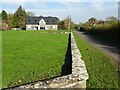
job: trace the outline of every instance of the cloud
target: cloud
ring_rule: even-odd
[[[106,3],[105,2],[102,6],[103,9],[100,11],[98,11],[98,8],[94,8],[99,6],[95,6],[91,3],[91,6],[90,3],[86,3],[82,2],[83,3],[78,4],[80,3],[64,3],[69,6],[66,7],[68,8],[56,9],[57,8],[51,9],[32,10],[30,11],[34,11],[37,16],[43,15],[44,16],[56,16],[60,18],[60,19],[64,19],[69,15],[70,15],[75,23],[84,22],[86,22],[89,18],[94,17],[98,19],[106,20],[105,19],[106,17],[111,16],[117,16],[117,8],[112,8],[116,5],[118,4],[116,3],[117,4],[111,3],[109,2],[107,6],[106,7]],[[100,4],[98,3],[96,3],[96,5]],[[110,6],[111,8],[109,8]]]
[[[81,2],[63,2],[63,0],[59,2],[55,3],[57,2],[50,2],[52,3],[48,2],[26,2],[28,0],[24,0],[25,2],[20,2],[22,3],[16,2],[12,3],[6,2],[8,3],[4,2],[5,6],[4,7],[6,11],[10,13],[14,13],[17,9],[19,5],[23,5],[21,6],[27,11],[31,11],[35,13],[35,15],[40,16],[40,15],[47,16],[56,16],[60,18],[60,19],[64,19],[69,15],[70,15],[75,23],[84,22],[86,22],[89,18],[94,17],[96,17],[98,19],[104,19],[108,16],[116,16],[117,14],[117,3],[103,2],[105,0],[102,0],[102,2],[96,2],[98,1],[92,2],[82,2],[84,0],[78,0],[81,1]]]

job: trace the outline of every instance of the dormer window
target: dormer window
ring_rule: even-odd
[[[54,20],[53,21],[54,23]]]
[[[30,23],[30,20],[29,21]]]
[[[35,21],[36,23],[36,20]]]

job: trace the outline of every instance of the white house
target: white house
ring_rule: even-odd
[[[56,17],[50,17],[52,16],[46,17],[41,16],[39,17],[26,17],[26,30],[58,30],[58,25],[59,19]]]

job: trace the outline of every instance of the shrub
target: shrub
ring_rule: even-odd
[[[108,38],[114,39],[118,39],[118,35],[119,31],[118,28],[118,24],[120,24],[120,23],[119,23],[116,21],[112,22],[106,22],[105,24],[101,25],[91,26],[88,31],[88,32],[98,35]]]

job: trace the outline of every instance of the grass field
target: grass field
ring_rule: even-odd
[[[47,78],[61,75],[61,70],[62,66],[64,63],[65,55],[67,50],[68,40],[68,35],[63,33],[58,33],[61,31],[3,31],[2,34],[2,88],[4,88],[29,82]]]
[[[87,70],[88,70],[89,76],[89,80],[87,82],[87,86],[88,90],[90,88],[118,88],[119,86],[120,77],[119,79],[118,76],[119,78],[118,71],[119,71],[117,65],[115,65],[115,64],[111,58],[105,55],[95,48],[88,43],[83,40],[77,35],[74,32],[75,37],[78,47],[81,52],[82,56],[82,58],[85,62]]]
[[[0,87],[2,87],[2,31],[0,31]]]

